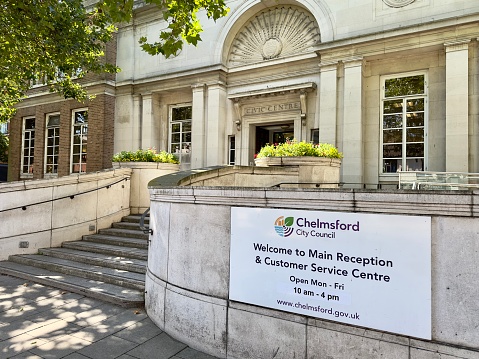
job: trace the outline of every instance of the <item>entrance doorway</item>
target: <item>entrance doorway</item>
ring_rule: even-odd
[[[255,153],[258,153],[263,146],[267,144],[275,144],[282,143],[289,139],[291,141],[294,137],[294,122],[284,123],[272,125],[256,126],[256,136]]]

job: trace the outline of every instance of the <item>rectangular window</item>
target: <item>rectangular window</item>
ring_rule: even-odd
[[[4,122],[6,123],[0,123],[0,133],[1,133],[8,137],[9,133],[9,122]]]
[[[46,118],[46,133],[45,156],[45,173],[50,174],[57,174],[58,172],[59,141],[60,137],[60,114],[49,114]]]
[[[86,173],[87,159],[87,150],[88,128],[88,112],[85,108],[81,110],[75,110],[73,113],[73,123],[72,140],[71,173]]]
[[[427,96],[427,86],[425,73],[408,76],[383,78],[383,93],[381,121],[382,173],[394,173],[400,171],[424,171],[426,167],[426,154]]]
[[[179,158],[181,167],[182,170],[189,169],[191,162],[191,137],[192,115],[192,106],[172,106],[170,109],[170,128],[169,151],[174,154]]]
[[[235,145],[236,147],[235,140],[235,136],[229,136],[229,145],[228,164],[231,165],[235,165]]]
[[[35,120],[34,116],[29,118],[23,118],[23,129],[22,160],[22,174],[30,175],[33,174],[34,152],[35,128]]]

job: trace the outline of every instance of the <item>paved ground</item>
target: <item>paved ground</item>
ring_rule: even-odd
[[[63,358],[68,359],[106,359],[111,358],[132,359],[214,359],[213,357],[196,351],[173,339],[159,329],[147,316],[144,309],[127,309],[76,294],[36,284],[8,276],[0,275],[0,359],[12,358],[21,359]]]

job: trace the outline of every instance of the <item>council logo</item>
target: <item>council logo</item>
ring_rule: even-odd
[[[280,236],[282,237],[286,237],[290,236],[293,232],[294,228],[292,226],[294,223],[294,217],[287,217],[281,216],[276,219],[276,220],[274,224],[276,233]]]

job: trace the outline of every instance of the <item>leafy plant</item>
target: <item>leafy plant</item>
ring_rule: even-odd
[[[174,155],[165,151],[160,151],[158,154],[155,148],[150,148],[145,150],[141,149],[134,151],[122,151],[114,155],[112,159],[113,162],[154,162],[167,163],[178,164],[179,162],[178,158]]]
[[[335,158],[341,159],[344,156],[339,152],[337,148],[330,144],[325,143],[315,144],[303,141],[298,142],[294,139],[292,140],[288,140],[284,143],[276,144],[268,144],[261,148],[261,149],[255,158],[272,157],[281,157],[304,156]]]

